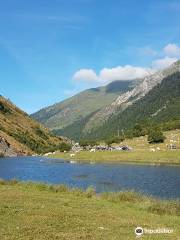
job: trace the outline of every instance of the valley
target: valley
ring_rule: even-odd
[[[136,164],[160,165],[180,165],[180,130],[171,130],[173,131],[168,131],[164,133],[166,138],[164,143],[154,144],[149,144],[147,140],[147,136],[143,136],[125,140],[119,144],[114,144],[111,146],[127,146],[133,149],[132,150],[126,151],[98,151],[94,152],[88,151],[81,151],[74,154],[72,157],[70,153],[63,153],[57,152],[47,157],[53,158],[57,158],[81,162],[102,163],[113,163]],[[175,144],[176,148],[171,150],[169,147],[172,142]],[[101,144],[104,145],[104,143]]]
[[[0,1],[0,173],[0,240],[150,240],[180,240],[180,0],[141,0],[113,0],[109,1],[97,0],[33,0],[29,1],[17,0]]]

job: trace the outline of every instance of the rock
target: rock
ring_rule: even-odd
[[[11,146],[8,141],[4,138],[0,137],[0,154],[3,156],[8,157],[6,156],[10,157],[14,157],[18,155],[18,154]]]

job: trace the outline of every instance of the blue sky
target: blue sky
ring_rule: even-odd
[[[156,69],[164,67],[176,60],[180,58],[180,0],[153,0],[149,1],[145,0],[113,0],[109,1],[97,0],[0,0],[0,76],[1,94],[10,99],[21,108],[29,113],[34,112],[45,106],[58,102],[86,88],[92,87],[105,84],[118,78],[119,79],[125,80],[143,76]]]

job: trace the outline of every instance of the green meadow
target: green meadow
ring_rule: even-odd
[[[83,161],[100,162],[113,162],[128,163],[151,164],[161,164],[180,165],[180,130],[171,131],[165,132],[166,139],[164,143],[156,144],[149,144],[147,140],[147,136],[140,137],[131,139],[127,139],[120,145],[124,145],[132,147],[132,151],[97,151],[95,152],[83,151],[76,153],[72,158],[70,153],[60,153],[60,152],[56,154],[50,155],[50,157],[67,159],[71,159]],[[172,139],[175,143],[177,149],[170,150],[168,147],[171,143]],[[154,148],[155,152],[152,151]]]
[[[75,154],[74,158],[68,153],[60,153],[52,155],[50,155],[50,157],[55,158],[60,158],[69,160],[86,161],[90,161],[91,163],[100,162],[104,162],[109,163],[107,162],[114,163],[126,163],[147,164],[162,164],[175,165],[179,165],[180,163],[180,150],[166,151],[150,152],[145,150],[143,151],[121,152],[116,151],[108,152],[110,151],[100,152],[96,152],[94,153],[86,151],[83,151]]]
[[[93,189],[89,188],[85,191],[77,189],[70,189],[62,185],[52,186],[39,183],[18,183],[16,180],[7,182],[2,180],[0,182],[0,240],[58,240],[56,239],[64,240],[101,240],[99,239],[108,240],[116,239],[129,240],[136,239],[134,231],[137,226],[148,229],[153,229],[164,228],[173,230],[173,232],[168,234],[144,234],[142,239],[157,239],[161,240],[169,239],[178,240],[180,235],[180,201],[172,201],[158,200],[132,192],[107,193],[96,195]]]

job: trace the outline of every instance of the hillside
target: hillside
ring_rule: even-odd
[[[137,119],[137,116],[148,117],[141,114],[141,110],[137,110],[135,118],[133,113],[130,113],[134,107],[134,103],[138,102],[140,105],[142,99],[153,89],[163,81],[164,79],[173,74],[180,71],[180,61],[178,61],[169,67],[163,70],[158,71],[153,74],[148,76],[143,79],[139,79],[131,81],[116,81],[111,83],[106,86],[87,90],[76,95],[62,102],[41,110],[38,112],[32,115],[32,117],[41,122],[51,129],[55,133],[59,135],[67,136],[76,140],[83,138],[98,137],[108,135],[112,132],[112,134],[119,129],[119,124],[121,124],[120,128],[124,128],[132,126]],[[154,119],[159,119],[164,111],[156,113],[154,108],[154,112],[150,113],[157,115]],[[157,110],[160,110],[160,106],[165,107],[165,103],[163,106],[159,103]],[[166,94],[162,99],[166,102]],[[129,115],[124,119],[123,115],[127,115],[128,113]],[[122,121],[118,122],[122,115]],[[170,88],[170,93],[174,90]],[[171,107],[168,105],[171,110],[172,108],[172,103]],[[146,104],[150,104],[150,102],[146,102]],[[128,120],[132,117],[132,121]],[[171,86],[164,86],[168,88]],[[171,117],[167,118],[171,120]],[[131,109],[130,111],[126,109]],[[168,92],[168,90],[164,93]]]
[[[51,129],[58,131],[64,130],[65,129],[73,124],[79,125],[82,121],[86,120],[91,117],[100,110],[104,108],[111,103],[116,100],[119,95],[133,88],[136,82],[128,81],[116,81],[107,85],[107,86],[89,89],[82,92],[62,102],[49,107],[43,109],[32,115],[33,118],[41,122]]]
[[[93,131],[86,136],[88,138],[105,138],[113,135],[117,135],[117,131],[122,130],[126,131],[127,129],[131,129],[136,123],[140,123],[147,126],[149,124],[153,125],[160,124],[162,128],[167,129],[173,127],[180,127],[180,72],[177,72],[165,78],[160,84],[156,85],[153,89],[149,91],[147,95],[137,101],[122,112],[112,117],[103,125],[95,131]]]
[[[12,103],[4,97],[0,96],[0,153],[6,156],[26,155],[29,154],[45,152],[57,148],[58,146],[63,140],[62,138],[53,136],[49,131],[49,130],[44,127],[34,120],[29,117],[26,113],[22,111],[18,108]]]

